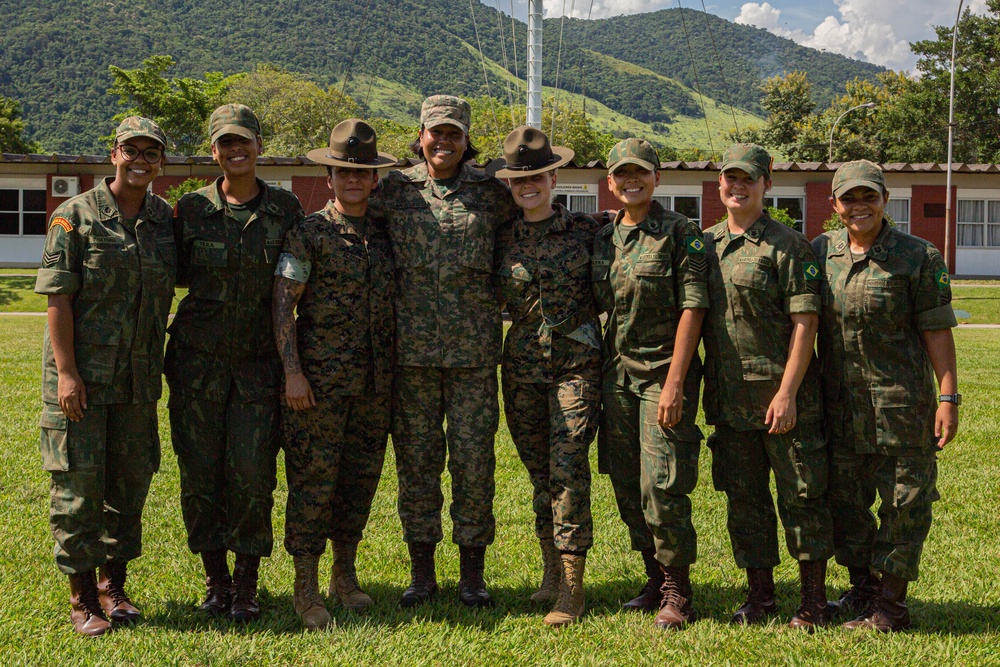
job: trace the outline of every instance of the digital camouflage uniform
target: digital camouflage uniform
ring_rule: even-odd
[[[425,163],[401,171],[392,171],[379,184],[380,205],[387,210],[396,271],[397,350],[392,434],[399,480],[398,506],[406,543],[437,543],[443,538],[440,515],[444,500],[440,486],[446,455],[452,480],[453,541],[461,546],[478,547],[493,543],[495,528],[492,506],[494,494],[494,438],[499,419],[496,366],[500,359],[502,327],[491,279],[496,231],[519,214],[507,188],[501,182],[464,163],[454,179],[436,181],[430,177]],[[447,434],[441,429],[447,417]]]
[[[513,320],[504,343],[502,371],[505,414],[512,439],[532,481],[536,536],[553,540],[558,551],[587,551],[593,544],[593,525],[590,508],[590,483],[589,446],[597,429],[600,409],[601,336],[590,284],[590,265],[594,237],[600,225],[587,215],[571,213],[557,203],[555,217],[536,224],[517,219],[501,246],[497,270],[499,292]]]
[[[44,469],[51,472],[50,527],[56,540],[55,557],[60,570],[68,574],[87,572],[111,559],[126,562],[141,555],[141,514],[153,474],[159,469],[160,457],[156,402],[160,396],[166,322],[174,291],[177,257],[170,225],[171,209],[163,199],[148,193],[134,227],[123,219],[109,185],[114,179],[109,177],[91,190],[70,199],[56,209],[50,223],[35,289],[38,294],[73,294],[74,345],[77,368],[85,386],[88,406],[81,421],[69,421],[58,404],[58,375],[47,325],[44,338],[41,450]]]
[[[169,402],[172,439],[181,472],[181,504],[191,550],[196,553],[225,549],[250,556],[268,556],[272,548],[271,508],[276,479],[276,458],[280,443],[280,394],[282,370],[272,331],[271,302],[273,276],[285,231],[304,216],[295,195],[257,180],[261,193],[257,209],[243,225],[220,194],[221,179],[180,199],[175,212],[174,229],[179,258],[178,284],[190,288],[171,325],[164,369],[171,392]]]
[[[819,236],[812,242],[823,274],[822,293],[823,309],[818,344],[830,453],[829,503],[833,519],[836,560],[843,566],[872,567],[905,580],[916,580],[923,543],[931,526],[932,503],[938,499],[935,424],[937,406],[935,376],[922,340],[922,332],[956,326],[948,274],[940,253],[930,242],[902,233],[886,221],[867,254],[852,257],[846,228]],[[871,510],[877,492],[881,499],[878,526]]]
[[[316,398],[316,407],[300,411],[283,409],[284,450],[288,492],[284,548],[294,556],[317,555],[324,553],[326,540],[356,544],[361,539],[382,469],[388,435],[394,350],[393,265],[390,244],[384,221],[370,216],[362,219],[343,216],[330,201],[322,211],[312,214],[287,232],[275,275],[306,284],[296,309],[297,346],[303,370]]]
[[[694,223],[654,201],[645,220],[632,227],[620,225],[624,210],[597,234],[592,265],[593,287],[599,309],[608,313],[603,345],[603,414],[598,445],[599,471],[610,474],[621,516],[629,529],[633,550],[655,548],[658,562],[668,567],[691,565],[696,559],[696,535],[691,520],[690,494],[696,485],[701,432],[695,423],[702,367],[697,352],[693,357],[683,386],[684,404],[681,420],[673,428],[663,429],[657,423],[658,399],[672,359],[676,332],[682,310],[708,308],[707,263],[702,233]]]
[[[715,489],[727,493],[728,529],[737,567],[769,569],[778,565],[777,521],[769,487],[770,473],[774,472],[779,508],[789,554],[798,561],[826,561],[832,554],[832,525],[825,499],[828,462],[823,434],[818,363],[813,359],[796,394],[797,422],[789,432],[770,434],[764,420],[770,403],[779,390],[786,365],[793,328],[792,314],[819,314],[821,275],[810,245],[804,236],[764,214],[741,235],[731,238],[725,220],[706,231],[711,306],[702,325],[706,355],[704,401],[706,421],[716,427],[707,442],[713,454],[712,475]]]

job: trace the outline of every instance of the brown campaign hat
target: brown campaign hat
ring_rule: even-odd
[[[559,146],[551,146],[548,137],[541,130],[528,126],[521,126],[512,131],[505,140],[503,150],[506,166],[495,173],[496,178],[521,178],[557,169],[571,161],[575,154],[572,149]]]
[[[359,119],[347,119],[334,127],[331,133],[329,146],[312,150],[307,153],[307,157],[314,162],[327,165],[361,169],[375,169],[395,165],[398,161],[395,156],[377,151],[377,136],[375,130],[367,123]]]

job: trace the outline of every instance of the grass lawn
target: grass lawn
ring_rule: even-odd
[[[286,489],[282,467],[275,496],[275,553],[262,567],[264,615],[260,621],[239,630],[224,622],[202,620],[192,609],[202,598],[201,563],[187,551],[178,501],[178,465],[169,445],[165,401],[161,401],[162,468],[154,480],[145,512],[145,555],[130,568],[129,588],[147,619],[140,625],[93,641],[73,635],[69,619],[67,581],[54,566],[47,520],[48,482],[37,452],[42,318],[0,317],[0,391],[6,407],[0,415],[0,454],[7,463],[0,470],[0,541],[3,545],[0,584],[7,597],[0,625],[0,665],[291,665],[324,664],[379,665],[607,665],[969,665],[1000,664],[997,652],[1000,598],[1000,548],[995,535],[1000,495],[996,432],[1000,431],[1000,331],[964,330],[957,332],[963,406],[960,436],[942,455],[935,522],[924,552],[921,579],[911,587],[911,608],[916,630],[894,636],[851,634],[833,627],[810,636],[786,630],[783,625],[797,606],[796,568],[787,557],[777,571],[780,621],[754,629],[733,628],[726,621],[743,597],[743,578],[732,562],[725,526],[725,500],[711,488],[708,451],[703,449],[700,482],[693,496],[696,528],[700,531],[698,564],[694,568],[695,604],[703,619],[682,632],[666,634],[652,627],[652,617],[618,612],[621,602],[635,594],[643,582],[639,555],[630,552],[607,477],[595,475],[593,489],[596,544],[589,556],[586,582],[589,609],[583,623],[557,632],[542,627],[545,609],[527,600],[540,578],[540,561],[534,536],[529,483],[502,422],[497,442],[497,539],[487,558],[487,578],[497,605],[487,610],[468,610],[457,601],[458,550],[446,540],[438,552],[438,577],[443,589],[436,602],[414,610],[401,610],[395,602],[408,581],[408,562],[395,509],[395,478],[391,447],[367,534],[359,554],[359,577],[377,602],[370,614],[355,615],[334,607],[337,628],[322,634],[302,634],[292,608],[292,562],[281,546]],[[844,568],[830,567],[829,596],[836,597],[848,584]]]
[[[45,313],[47,306],[47,297],[34,293],[35,277],[5,275],[0,272],[0,313],[24,312]],[[175,312],[180,299],[187,294],[187,288],[177,288],[171,311]]]
[[[1000,286],[988,287],[981,287],[957,285],[952,285],[952,291],[953,299],[952,304],[954,308],[966,311],[970,314],[970,318],[961,318],[958,322],[977,324],[1000,324]]]

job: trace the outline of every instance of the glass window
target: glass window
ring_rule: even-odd
[[[986,232],[985,223],[988,203],[990,214],[998,213],[993,204],[998,203],[981,200],[958,200],[956,213],[957,219],[957,234],[956,245],[967,247],[982,247],[984,243],[984,237]]]
[[[906,233],[910,233],[910,199],[890,199],[885,208],[885,213],[895,222],[898,229]]]
[[[44,189],[0,189],[0,235],[44,235],[46,231],[46,194]]]
[[[654,195],[653,200],[658,202],[665,208],[681,214],[700,226],[701,224],[700,197],[679,195],[674,196],[666,195]]]
[[[765,207],[772,207],[784,210],[795,222],[795,229],[802,232],[804,223],[804,199],[800,197],[787,197],[765,196],[764,201]]]
[[[567,208],[571,211],[589,214],[597,213],[598,200],[597,195],[568,195],[569,202]]]
[[[0,212],[0,235],[17,235],[19,232],[18,226],[19,220],[19,216],[17,213],[5,212]]]

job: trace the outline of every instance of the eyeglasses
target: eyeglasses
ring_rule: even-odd
[[[141,153],[146,162],[151,164],[159,162],[164,153],[163,149],[151,147],[141,150],[134,146],[127,144],[119,144],[118,147],[121,154],[126,161],[131,162],[138,158]]]

